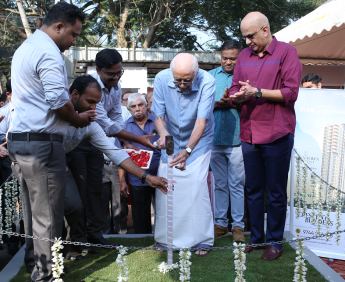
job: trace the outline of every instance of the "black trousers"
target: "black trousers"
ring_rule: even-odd
[[[151,200],[153,196],[154,198],[155,192],[155,188],[148,186],[138,186],[130,185],[131,202],[133,222],[135,234],[152,234],[151,213]]]
[[[67,154],[68,158],[68,164],[77,185],[84,209],[79,218],[77,226],[74,235],[74,240],[80,242],[87,242],[87,238],[94,239],[102,237],[102,233],[101,232],[104,226],[105,219],[102,210],[102,172],[104,165],[104,158],[102,152],[95,147],[87,140],[83,140],[74,150]]]

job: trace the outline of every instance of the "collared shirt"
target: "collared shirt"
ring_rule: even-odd
[[[245,81],[249,80],[251,85],[258,88],[273,90],[280,90],[285,102],[276,102],[262,98],[251,97],[248,101],[242,103],[240,122],[241,133],[239,139],[245,142],[256,144],[265,144],[270,143],[290,133],[294,134],[295,130],[296,120],[294,108],[294,104],[297,99],[302,70],[302,66],[299,60],[296,49],[292,45],[278,41],[273,36],[273,40],[261,58],[250,47],[243,50],[239,55],[235,68],[232,86],[229,92],[229,96],[239,91],[240,87],[239,81]]]
[[[117,166],[130,157],[127,153],[114,145],[113,139],[107,137],[104,131],[98,123],[92,122],[90,125],[83,128],[76,128],[72,126],[69,126],[67,134],[64,136],[63,145],[65,152],[67,153],[73,150],[83,139],[88,139],[90,143],[100,150]]]
[[[150,135],[155,128],[155,115],[148,113],[148,118],[144,126],[144,130],[139,126],[132,116],[125,122],[125,129],[129,132],[137,136]],[[147,170],[150,174],[156,176],[157,174],[161,153],[159,149],[154,150],[150,166]],[[130,184],[136,186],[148,186],[147,183],[142,184],[141,179],[138,178],[130,174]],[[152,149],[146,147],[138,143],[132,142],[133,145],[140,148],[140,149],[152,151]],[[159,139],[159,135],[157,134],[152,138],[150,138],[150,142],[153,143]],[[116,143],[115,143],[117,147],[122,148],[117,138]]]
[[[241,111],[239,109],[229,108],[218,108],[213,111],[214,116],[215,128],[214,132],[213,145],[232,146],[237,146],[241,144],[241,141],[239,140],[240,128],[240,115]],[[233,77],[233,73],[231,74],[226,73],[221,66],[208,72],[216,79],[215,101],[220,101],[225,91],[226,87],[231,87]]]
[[[112,138],[108,138],[98,123],[92,122],[90,125],[83,128],[76,128],[70,125],[67,132],[64,136],[63,143],[63,147],[66,153],[71,151],[78,146],[78,145],[83,139],[88,139],[90,143],[100,150],[113,162],[118,166],[121,163],[130,156],[128,154],[115,146]],[[11,103],[10,103],[4,120],[0,122],[0,133],[1,141],[5,137],[11,124],[14,111],[11,106]]]
[[[69,123],[59,118],[56,114],[54,110],[58,109],[65,105],[69,100],[67,74],[66,67],[59,49],[53,40],[45,33],[40,30],[36,30],[34,34],[24,41],[24,43],[18,48],[13,57],[11,68],[12,102],[14,110],[13,121],[9,132],[16,133],[24,132],[47,133],[53,133],[63,135],[67,132]]]
[[[118,83],[118,90],[113,87],[109,91],[104,85],[99,76],[97,72],[90,75],[96,79],[100,85],[102,89],[102,95],[101,102],[97,103],[96,110],[98,114],[96,122],[100,125],[108,136],[114,135],[120,132],[124,127],[124,123],[122,115],[121,102],[121,97],[122,93],[120,83]]]
[[[174,156],[185,148],[189,140],[195,125],[196,119],[199,118],[206,119],[206,125],[202,136],[198,143],[187,160],[186,165],[191,163],[203,154],[209,151],[213,140],[214,128],[214,119],[213,114],[215,86],[215,79],[207,72],[203,70],[199,70],[190,90],[182,93],[173,83],[173,76],[170,69],[166,69],[157,74],[154,83],[154,98],[151,110],[159,117],[165,117],[167,131],[174,137]],[[162,161],[167,163],[167,157],[166,150],[162,150]]]

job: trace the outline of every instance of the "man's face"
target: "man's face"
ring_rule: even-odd
[[[109,68],[104,68],[100,69],[96,68],[98,74],[105,87],[109,88],[112,87],[117,87],[119,80],[121,77],[123,73],[122,72],[122,62],[120,62],[114,65]]]
[[[128,103],[128,97],[133,93],[126,93],[128,94],[124,94],[121,101],[122,106],[123,106],[127,107]]]
[[[148,110],[151,110],[151,108],[153,100],[153,95],[147,96],[148,98],[147,99],[148,101],[148,105],[146,106],[148,106]]]
[[[221,52],[221,65],[224,71],[229,74],[232,73],[235,67],[236,63],[239,53],[237,49],[226,49]]]
[[[74,89],[71,95],[71,100],[74,106],[75,110],[79,113],[81,113],[90,110],[95,110],[96,108],[96,104],[100,102],[102,96],[102,92],[96,87],[95,87],[94,83],[92,83],[85,89],[85,93],[81,95],[75,90]]]
[[[181,92],[185,92],[190,90],[192,86],[192,84],[196,76],[196,74],[191,73],[187,73],[183,71],[174,70],[173,74],[175,86],[178,87]]]
[[[134,102],[132,101],[129,107],[129,109],[134,119],[139,121],[142,120],[147,117],[147,107],[144,102],[143,100],[139,99],[138,100]]]
[[[246,40],[246,44],[252,48],[254,52],[259,53],[264,51],[268,43],[267,41],[268,29],[267,27],[263,26],[261,28],[253,25],[243,26],[241,24],[241,28],[242,36]]]
[[[317,85],[311,82],[311,81],[309,82],[304,82],[302,85],[303,88],[320,89],[321,89],[321,83],[318,83]]]
[[[76,44],[76,40],[80,33],[82,28],[82,22],[78,19],[76,19],[76,23],[73,25],[69,24],[63,25],[65,24],[59,23],[57,24],[57,28],[56,30],[58,31],[57,38],[57,44],[61,52],[65,52],[64,51],[69,49],[72,45],[75,46]]]

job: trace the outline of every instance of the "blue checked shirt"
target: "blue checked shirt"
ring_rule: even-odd
[[[214,107],[215,79],[209,73],[202,70],[199,70],[190,90],[182,93],[173,83],[173,76],[170,69],[166,69],[157,74],[154,83],[154,88],[152,110],[157,117],[165,117],[166,123],[166,128],[169,133],[174,139],[174,156],[185,148],[189,140],[197,118],[206,119],[206,125],[203,135],[187,160],[186,165],[190,164],[199,157],[210,150],[213,138],[214,130],[214,120],[212,112]],[[167,155],[165,150],[162,150],[162,161],[167,163]]]
[[[215,109],[213,113],[214,115],[215,128],[213,141],[212,145],[238,146],[242,143],[239,139],[240,129],[240,117],[241,111],[233,108],[225,108],[223,109]],[[215,101],[219,101],[223,96],[226,87],[231,87],[233,76],[233,74],[229,75],[222,69],[222,66],[221,66],[208,72],[216,79]]]

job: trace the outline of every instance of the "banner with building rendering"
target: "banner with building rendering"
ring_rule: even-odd
[[[329,184],[345,192],[345,90],[313,89],[300,89],[295,108],[297,122],[295,134],[295,142],[294,146],[298,153],[313,171]],[[344,246],[338,247],[332,239],[326,243],[324,239],[313,242],[307,242],[307,247],[328,253],[333,253],[330,257],[336,257],[334,253],[338,253],[338,257],[344,259],[345,255]],[[315,231],[315,227],[311,225],[308,216],[306,218],[302,217],[298,219],[294,218],[294,235],[298,234],[303,237],[312,235]],[[311,203],[311,194],[310,181],[307,181],[307,188],[308,202]],[[323,202],[326,200],[326,185],[322,191]],[[345,226],[345,214],[342,214],[343,221],[341,226]],[[345,242],[345,235],[342,234],[341,242]],[[315,188],[317,190],[321,188],[318,183]],[[336,201],[334,193],[332,201]],[[330,229],[335,232],[335,227]],[[295,175],[295,185],[296,183],[296,173]],[[323,232],[327,231],[324,227]],[[334,218],[334,211],[332,217]]]

